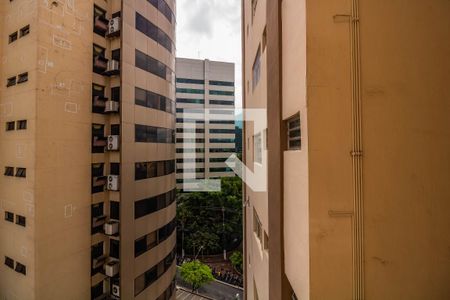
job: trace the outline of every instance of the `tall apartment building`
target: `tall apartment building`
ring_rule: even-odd
[[[175,272],[175,135],[175,74],[175,0],[146,1],[142,0],[44,1],[11,0],[0,3],[0,168],[0,210],[3,217],[0,221],[0,299],[173,299]]]
[[[235,151],[235,85],[234,64],[222,62],[181,58],[176,58],[176,153],[176,168],[177,188],[182,189],[195,189],[199,186],[192,180],[205,179],[215,179],[234,176],[234,172],[224,163]]]
[[[258,172],[262,151],[267,148],[268,192],[255,192],[246,187],[245,233],[246,299],[418,299],[450,299],[450,262],[449,257],[450,235],[450,142],[450,92],[448,85],[450,79],[448,54],[450,50],[450,5],[449,1],[343,0],[322,1],[308,0],[243,0],[244,108],[267,108],[268,129],[253,133],[253,123],[245,122],[244,144],[246,165]]]

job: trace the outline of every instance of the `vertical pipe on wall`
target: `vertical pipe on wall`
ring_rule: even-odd
[[[359,0],[352,0],[351,15],[351,67],[352,101],[352,125],[353,137],[352,150],[353,188],[354,215],[353,222],[353,263],[354,273],[353,280],[354,284],[353,295],[353,299],[358,300],[364,299],[364,240],[363,199],[362,182],[363,184],[362,171],[362,132],[361,109],[361,75],[359,17]]]

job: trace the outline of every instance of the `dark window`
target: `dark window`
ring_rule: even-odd
[[[93,72],[94,72],[101,75],[106,71],[107,67],[108,60],[105,57],[105,48],[102,47],[94,44],[93,47]]]
[[[230,96],[234,96],[234,91],[222,91],[214,90],[210,90],[209,93],[211,95],[219,95]]]
[[[210,168],[209,171],[212,172],[232,172],[234,171],[230,168]]]
[[[11,122],[7,122],[6,125],[6,131],[11,131],[15,130],[15,122],[13,121],[9,121]]]
[[[210,129],[209,131],[210,133],[221,134],[219,133],[226,134],[235,134],[235,129]]]
[[[14,269],[14,260],[12,258],[5,256],[5,259],[4,264],[9,267],[9,268]]]
[[[120,220],[120,202],[110,201],[110,217],[111,219]]]
[[[118,259],[120,258],[120,242],[118,240],[110,239],[110,257],[112,257]]]
[[[18,168],[17,167],[15,176],[18,177],[25,178],[26,176],[26,168]]]
[[[213,163],[217,163],[224,162],[229,158],[226,157],[222,157],[224,158],[210,158],[209,161]]]
[[[107,99],[105,96],[105,88],[106,87],[95,84],[93,84],[92,87],[92,112],[95,113],[99,113],[103,114],[105,110],[105,102]]]
[[[119,49],[112,50],[111,57],[113,60],[120,61],[121,53],[120,47]]]
[[[135,124],[135,142],[152,143],[175,143],[175,135],[173,129],[162,128],[150,126]]]
[[[261,52],[260,48],[258,48],[253,65],[252,70],[252,85],[253,91],[259,82],[261,74]]]
[[[91,288],[91,299],[96,299],[102,295],[103,295],[104,291],[104,284],[102,280],[101,282],[96,285],[92,287]]]
[[[234,87],[234,82],[218,81],[214,81],[213,80],[209,81],[210,86],[211,85],[222,86],[227,86]]]
[[[135,219],[137,219],[155,212],[168,206],[172,204],[175,200],[175,195],[176,193],[174,189],[169,192],[156,196],[137,201],[136,201],[134,205],[135,213]]]
[[[146,235],[136,240],[135,241],[135,258],[150,250],[167,239],[174,231],[176,227],[176,222],[174,218],[172,221],[157,230]],[[162,198],[164,201],[164,196]]]
[[[215,139],[210,139],[210,143],[235,143],[235,139],[221,139],[213,138]]]
[[[14,222],[14,213],[6,211],[5,212],[5,220],[9,222]]]
[[[233,120],[210,120],[209,123],[212,124],[233,124],[236,122]]]
[[[197,94],[205,94],[205,90],[199,89],[182,88],[176,88],[176,92],[179,93]]]
[[[18,262],[16,262],[16,264],[15,271],[24,275],[26,275],[26,266]]]
[[[18,39],[18,33],[17,31],[9,35],[9,43],[12,43]]]
[[[104,254],[104,243],[103,241],[97,244],[92,246],[91,249],[91,255],[92,259],[98,258]]]
[[[106,182],[106,178],[104,175],[104,164],[100,163],[98,164],[93,164],[91,169],[92,183],[92,194],[96,193],[103,192]]]
[[[205,83],[205,81],[201,79],[197,79],[183,78],[176,78],[176,82],[179,83],[195,84],[199,84],[204,85]]]
[[[168,112],[169,113],[174,113],[173,106],[174,108],[175,104],[172,100],[165,97],[161,95],[142,89],[135,87],[135,104],[138,105],[159,110]]]
[[[287,136],[288,144],[287,142],[288,150],[300,150],[301,148],[301,131],[300,114],[296,114],[296,115],[287,120]]]
[[[20,29],[20,36],[21,38],[29,34],[30,32],[30,25],[28,25]]]
[[[97,34],[98,34],[104,37],[108,29],[108,21],[106,18],[106,11],[99,7],[95,5],[94,6],[94,11],[93,15],[94,19],[94,26],[93,31]]]
[[[235,152],[235,148],[211,148],[209,149],[210,151],[208,152],[213,153],[233,153]]]
[[[5,170],[4,175],[7,176],[14,176],[14,168],[12,167],[5,167]]]
[[[119,102],[120,100],[120,95],[121,91],[120,87],[114,87],[112,88],[111,89],[111,100],[114,101]]]
[[[26,226],[26,217],[18,215],[16,215],[16,224],[24,227]]]
[[[120,163],[110,163],[110,175],[120,175]]]
[[[234,101],[218,100],[209,100],[210,104],[215,105],[227,105],[232,106],[234,105]]]
[[[174,78],[174,72],[164,64],[140,51],[136,49],[135,52],[135,63],[136,67],[153,74],[166,80],[171,82]]]
[[[175,21],[175,17],[171,9],[167,3],[163,0],[146,0],[150,3],[162,13],[166,18],[169,22],[173,24]]]
[[[27,129],[27,120],[21,120],[17,121],[17,130],[23,130]]]
[[[120,124],[112,124],[111,127],[111,135],[120,135]]]
[[[28,72],[24,72],[26,73],[19,74],[18,77],[17,83],[20,84],[28,81]]]
[[[91,217],[92,219],[91,234],[94,234],[99,233],[103,231],[103,227],[104,221],[106,218],[104,214],[104,203],[102,202],[100,203],[92,204],[91,207]]]
[[[181,103],[198,104],[204,104],[204,99],[192,99],[182,98],[178,98],[177,97],[176,102]]]
[[[174,168],[175,164],[174,160],[167,160],[169,161],[147,162],[141,162],[135,163],[135,180],[139,180],[156,177],[168,175],[174,172]]]
[[[104,133],[104,125],[102,124],[92,124],[92,153],[104,153],[107,142]]]
[[[148,37],[152,39],[165,48],[170,52],[172,52],[174,48],[173,43],[169,36],[167,34],[154,24],[138,13],[136,11],[136,29],[144,34]]]
[[[176,131],[178,133],[203,133],[206,131],[202,128],[177,128]]]
[[[16,76],[12,77],[11,77],[7,79],[7,87],[10,87],[16,85]]]
[[[205,151],[205,149],[201,148],[177,148],[176,151],[176,153],[204,153]]]

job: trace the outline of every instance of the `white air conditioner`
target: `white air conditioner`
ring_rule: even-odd
[[[120,286],[116,284],[112,284],[111,290],[111,294],[116,297],[120,298]]]
[[[119,273],[119,262],[117,261],[111,261],[105,265],[105,275],[111,277],[113,277]]]
[[[111,60],[108,61],[107,66],[107,71],[106,69],[105,73],[119,73],[120,69],[119,68],[119,61],[111,59]]]
[[[119,176],[117,175],[108,175],[107,182],[107,189],[110,191],[118,191],[119,189]]]
[[[115,17],[109,21],[108,30],[107,36],[113,36],[119,33],[120,31],[120,17]]]
[[[119,150],[119,136],[117,135],[109,135],[107,139],[107,150],[110,151],[114,151]]]
[[[106,235],[114,235],[118,233],[119,231],[119,222],[115,221],[111,221],[104,224],[104,231]]]
[[[105,113],[119,112],[119,102],[113,101],[106,101],[105,104]]]

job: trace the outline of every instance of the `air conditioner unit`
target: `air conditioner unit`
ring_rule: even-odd
[[[107,150],[110,151],[114,151],[119,150],[119,136],[117,135],[109,135],[107,139]]]
[[[117,175],[108,175],[107,182],[107,189],[110,191],[118,191],[119,189],[119,176]]]
[[[119,273],[119,262],[117,261],[111,261],[105,265],[105,275],[111,277],[113,277]]]
[[[107,63],[107,68],[105,72],[106,75],[116,75],[120,73],[120,70],[119,65],[120,65],[119,61],[111,59]]]
[[[111,290],[111,294],[116,297],[120,298],[120,286],[116,284],[112,284]]]
[[[119,222],[115,221],[111,221],[104,224],[104,231],[106,235],[114,235],[118,233],[119,231]]]
[[[115,17],[109,21],[108,30],[108,31],[107,35],[110,37],[115,36],[120,33],[120,17]]]
[[[112,113],[119,112],[119,102],[113,101],[106,101],[105,104],[105,113]]]

